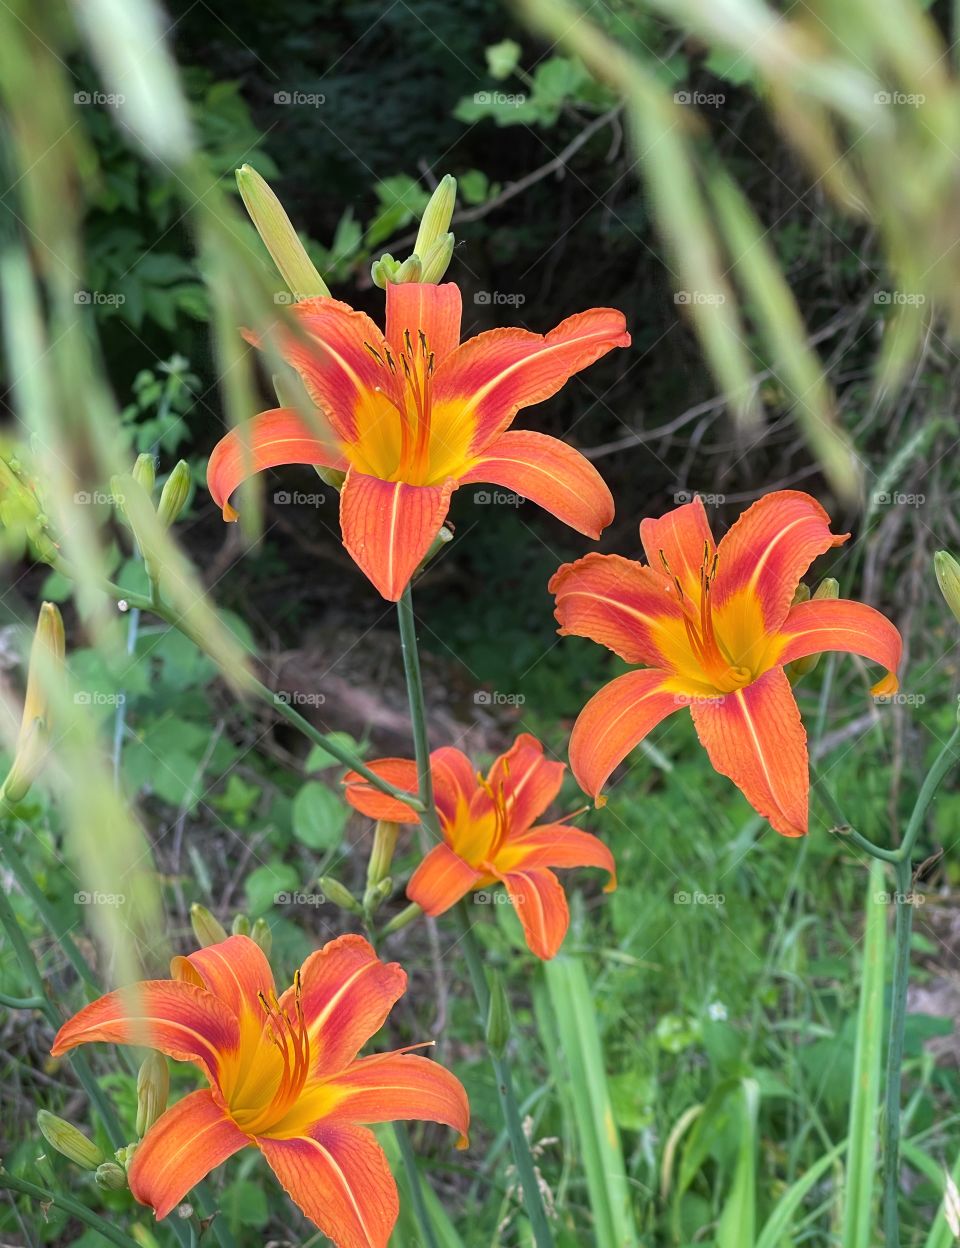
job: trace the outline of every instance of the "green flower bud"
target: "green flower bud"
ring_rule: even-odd
[[[312,262],[277,197],[260,174],[246,163],[236,173],[237,184],[246,209],[255,227],[288,287],[297,300],[315,296],[330,296],[330,290]]]
[[[449,265],[454,249],[455,240],[453,233],[448,233],[439,237],[423,257],[422,264],[421,283],[438,283],[443,277]]]
[[[237,913],[234,918],[231,927],[231,935],[250,935],[251,927],[249,918],[244,913]]]
[[[266,957],[269,958],[272,948],[272,930],[266,920],[262,916],[253,923],[250,935],[252,940],[260,947]]]
[[[501,975],[495,971],[491,977],[490,992],[490,1001],[486,1026],[486,1043],[491,1053],[496,1057],[502,1057],[506,1048],[511,1028],[511,1019],[509,1006]]]
[[[419,257],[415,252],[397,268],[395,274],[391,280],[397,284],[410,282],[415,283],[421,281],[421,262]]]
[[[132,471],[133,478],[141,485],[148,495],[152,493],[155,483],[155,460],[153,454],[143,453],[138,456]]]
[[[814,654],[793,661],[787,664],[785,670],[791,684],[795,684],[798,680],[814,671],[820,660],[820,654]],[[815,601],[822,600],[835,600],[839,598],[839,584],[837,580],[832,578],[825,578],[818,586],[811,599],[809,589],[801,584],[801,588],[807,588],[807,598],[795,596],[793,606],[808,599]]]
[[[71,1123],[45,1110],[39,1110],[36,1117],[38,1127],[45,1140],[53,1149],[85,1170],[94,1171],[106,1160],[105,1154],[98,1146]]]
[[[396,275],[402,265],[387,252],[378,260],[374,261],[371,267],[371,277],[374,284],[379,288],[385,290],[388,283],[397,281]]]
[[[399,827],[396,823],[381,820],[377,822],[374,834],[374,841],[368,865],[366,881],[368,887],[376,885],[389,874],[398,837]]]
[[[455,178],[448,174],[442,178],[432,195],[423,214],[414,247],[414,253],[425,258],[434,243],[449,231],[456,200],[457,183]]]
[[[221,942],[227,939],[227,934],[224,928],[208,909],[199,903],[194,903],[190,910],[190,919],[193,932],[200,946],[204,947]]]
[[[160,523],[169,528],[179,517],[186,503],[190,488],[190,472],[188,464],[182,458],[170,473],[163,487],[157,512]]]
[[[125,1169],[114,1161],[106,1161],[97,1168],[95,1178],[97,1186],[106,1191],[120,1191],[128,1187]]]
[[[142,1138],[157,1119],[162,1115],[166,1108],[169,1090],[169,1071],[166,1058],[158,1052],[152,1052],[143,1062],[138,1073],[137,1084],[138,1105],[136,1127],[138,1137]]]
[[[63,667],[65,659],[65,630],[59,609],[52,603],[44,602],[41,606],[30,655],[23,711],[13,763],[0,792],[0,796],[11,803],[19,802],[26,796],[44,761],[49,737],[49,683]]]
[[[947,605],[955,617],[960,621],[960,565],[954,557],[946,551],[938,551],[934,557],[934,563],[935,573],[940,590]]]
[[[319,884],[322,891],[327,899],[340,908],[344,909],[351,913],[362,914],[362,907],[345,886],[331,876],[325,876],[320,879]]]
[[[811,597],[811,591],[809,585],[802,581],[798,585],[793,598],[791,605],[796,605],[803,602],[809,601]]]

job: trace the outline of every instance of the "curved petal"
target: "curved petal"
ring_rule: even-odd
[[[773,668],[747,687],[719,697],[694,701],[691,710],[697,733],[715,769],[732,780],[755,809],[782,835],[799,836],[807,833],[809,777],[806,735],[790,684],[782,668]]]
[[[718,544],[718,566],[713,590],[715,615],[734,653],[747,654],[758,623],[768,633],[779,629],[789,612],[799,581],[815,558],[847,540],[848,536],[831,534],[829,516],[816,500],[804,492],[784,490],[765,495],[742,513]]]
[[[351,1065],[326,1086],[336,1097],[335,1107],[327,1116],[327,1121],[349,1121],[364,1124],[409,1120],[433,1121],[449,1126],[458,1133],[460,1146],[466,1146],[470,1119],[469,1101],[463,1085],[450,1071],[431,1059],[404,1052],[393,1052],[361,1059]]]
[[[882,665],[889,674],[875,688],[876,693],[891,694],[897,690],[896,675],[902,654],[902,638],[895,626],[881,613],[868,605],[848,600],[819,600],[813,599],[796,605],[791,609],[778,634],[773,640],[769,661],[781,665],[797,659],[829,651],[854,653]]]
[[[317,1078],[342,1070],[356,1055],[360,1049],[382,1026],[393,1006],[406,990],[407,976],[399,964],[381,962],[371,945],[361,936],[350,934],[335,939],[307,958],[301,969],[301,1003],[314,1060],[311,1073]],[[293,1014],[295,989],[290,988],[280,998],[281,1008]]]
[[[433,354],[435,368],[459,345],[462,307],[460,288],[452,282],[442,284],[422,283],[388,283],[386,291],[386,339],[393,350],[399,357],[408,351],[407,334],[415,351],[422,346],[419,336],[422,332],[427,355]]]
[[[406,895],[429,915],[434,916],[444,913],[471,890],[479,886],[485,877],[445,844],[440,844],[433,847],[425,856],[415,870],[407,886]]]
[[[233,1013],[239,1017],[245,1012],[252,1012],[259,1018],[263,1018],[258,994],[263,994],[269,999],[275,988],[272,971],[263,950],[248,936],[236,935],[183,957],[175,957],[170,965],[173,978],[193,982],[197,982],[216,997]]]
[[[508,427],[518,410],[545,400],[558,392],[569,378],[616,347],[626,347],[630,342],[622,312],[599,308],[570,317],[545,336],[517,328],[504,328],[487,331],[458,346],[438,368],[434,377],[434,402],[458,413],[449,423],[444,437],[458,445],[461,435],[469,433],[469,454],[479,455]]]
[[[678,578],[685,594],[699,602],[701,584],[700,573],[706,553],[711,560],[716,548],[702,499],[697,495],[691,502],[678,506],[659,518],[645,518],[640,525],[640,539],[651,570],[660,575],[669,569],[668,576]]]
[[[572,731],[569,750],[572,771],[582,789],[600,805],[606,802],[599,794],[614,769],[658,723],[686,703],[670,676],[657,668],[628,672],[603,687],[593,696],[580,713]]]
[[[605,646],[629,663],[662,667],[691,666],[692,654],[684,625],[681,607],[672,586],[661,576],[634,560],[593,552],[578,560],[562,566],[548,582],[548,591],[556,596],[555,616],[560,625],[559,634],[586,637]]]
[[[511,834],[523,832],[549,807],[559,793],[566,768],[565,763],[546,759],[542,743],[530,734],[524,733],[519,736],[509,750],[495,761],[489,773],[488,781],[491,789],[505,799],[508,822]]]
[[[425,557],[446,516],[454,483],[450,480],[441,486],[415,486],[396,481],[387,481],[360,473],[350,468],[341,491],[340,516],[344,546],[361,569],[386,600],[398,601],[415,570]]]
[[[350,771],[343,777],[344,795],[348,803],[357,810],[373,819],[409,824],[419,823],[419,815],[399,800],[383,793],[355,771]],[[387,758],[373,761],[368,765],[371,770],[396,787],[416,795],[419,786],[416,761],[396,758]]]
[[[577,450],[556,438],[533,431],[509,430],[500,435],[459,480],[459,485],[477,482],[487,482],[502,486],[535,503],[577,531],[595,539],[614,518],[614,500],[606,484],[591,462]]]
[[[310,1220],[339,1248],[386,1248],[399,1212],[397,1189],[385,1157],[371,1130],[346,1123],[329,1124],[321,1120],[302,1136],[284,1139],[258,1138],[256,1142],[288,1195]]]
[[[615,860],[611,851],[597,836],[563,824],[556,823],[536,826],[520,836],[509,838],[498,854],[494,865],[500,870],[507,872],[520,868],[547,867],[551,868],[596,867],[607,871],[610,877],[605,887],[604,892],[614,891],[617,885]]]
[[[544,960],[554,957],[562,943],[569,925],[569,912],[565,893],[557,877],[550,870],[543,868],[532,868],[524,870],[515,870],[497,875],[505,887],[520,920],[528,946],[534,955]]]
[[[236,1125],[207,1089],[201,1089],[188,1095],[167,1110],[150,1129],[138,1145],[128,1172],[130,1190],[138,1201],[153,1208],[158,1219],[164,1218],[181,1202],[188,1192],[210,1172],[252,1141]]]
[[[478,786],[477,774],[469,758],[461,751],[453,747],[441,747],[431,753],[431,768],[436,806],[443,819],[451,823],[455,820],[459,808],[469,807],[470,801]]]
[[[235,1056],[239,1046],[239,1023],[234,1013],[209,992],[194,985],[170,980],[146,981],[109,993],[83,1008],[62,1026],[55,1037],[51,1052],[56,1057],[79,1045],[92,1042],[128,1044],[153,1048],[178,1061],[189,1061],[200,1066],[212,1081],[217,1082],[226,1058]]]

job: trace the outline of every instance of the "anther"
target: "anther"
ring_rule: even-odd
[[[384,364],[384,361],[381,355],[371,343],[364,341],[363,345],[375,359],[382,368]]]

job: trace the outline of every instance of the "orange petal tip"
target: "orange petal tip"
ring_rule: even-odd
[[[594,803],[595,809],[602,809],[608,803],[608,797],[602,794],[598,794],[595,796]]]
[[[882,679],[873,686],[870,692],[872,697],[877,698],[890,697],[898,691],[899,687],[899,682],[898,678],[894,672],[888,672]]]
[[[223,520],[228,523],[238,522],[239,514],[228,502],[224,504],[222,511]]]

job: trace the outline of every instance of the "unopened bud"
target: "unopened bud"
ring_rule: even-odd
[[[491,979],[490,990],[490,1000],[486,1028],[486,1043],[494,1057],[502,1057],[508,1042],[511,1026],[511,1021],[509,1005],[501,976],[498,972],[494,972]]]
[[[391,280],[395,283],[417,283],[421,281],[421,261],[418,254],[414,253],[396,268],[395,274]]]
[[[272,948],[272,930],[267,922],[264,918],[260,917],[253,923],[250,934],[251,939],[259,946],[266,957],[269,958]]]
[[[438,283],[444,276],[452,258],[455,242],[454,235],[449,232],[436,240],[423,258],[422,262],[421,283]]]
[[[187,462],[181,459],[170,473],[163,487],[157,511],[158,517],[163,526],[169,528],[179,517],[186,503],[190,489],[190,470]]]
[[[368,864],[366,882],[369,887],[377,884],[389,874],[397,842],[399,828],[397,823],[381,820],[376,823],[373,846]]]
[[[397,281],[397,274],[402,264],[387,252],[371,265],[371,277],[374,284],[379,288],[385,290],[388,284]]]
[[[361,914],[363,909],[346,887],[333,877],[325,876],[319,880],[320,888],[327,899],[337,906],[355,914]]]
[[[249,918],[244,913],[237,913],[234,918],[231,927],[231,935],[242,935],[249,936],[251,931],[251,926]]]
[[[128,1186],[126,1173],[123,1167],[113,1161],[106,1161],[96,1169],[95,1179],[97,1186],[106,1191],[117,1191],[124,1190]]]
[[[455,207],[457,186],[456,179],[447,173],[441,180],[432,194],[423,214],[414,246],[414,253],[425,258],[435,242],[448,232]]]
[[[39,1130],[44,1138],[53,1149],[85,1170],[94,1171],[106,1160],[104,1152],[75,1126],[71,1123],[45,1110],[39,1110],[36,1119]]]
[[[63,668],[65,657],[65,634],[62,618],[56,605],[45,601],[41,606],[30,655],[23,711],[13,763],[0,793],[4,799],[12,803],[22,801],[43,764],[49,735],[49,686]]]
[[[366,886],[363,901],[363,908],[365,915],[372,916],[389,896],[393,887],[393,881],[390,876],[386,876],[375,884]]]
[[[309,257],[279,200],[262,176],[246,163],[236,173],[237,184],[248,214],[289,289],[298,300],[316,296],[330,296],[329,289]]]
[[[190,920],[194,935],[201,947],[205,947],[222,942],[227,939],[227,934],[224,928],[208,909],[199,903],[194,903],[190,910]]]
[[[153,454],[143,453],[138,456],[132,471],[133,478],[141,485],[148,495],[152,493],[155,483],[155,460]]]
[[[811,599],[811,591],[809,585],[805,582],[801,581],[798,585],[791,604],[794,606]]]
[[[795,684],[799,680],[813,672],[819,663],[821,655],[818,653],[797,659],[787,664],[785,670],[791,684]],[[833,578],[824,578],[810,598],[808,588],[807,593],[811,601],[834,600],[839,599],[839,582]],[[796,597],[793,604],[796,605]]]
[[[936,578],[943,597],[947,605],[955,617],[960,621],[960,565],[954,557],[946,551],[938,551],[934,557],[934,565]]]
[[[143,1062],[138,1073],[137,1084],[138,1106],[136,1124],[137,1136],[142,1138],[153,1124],[165,1112],[169,1090],[169,1071],[166,1058],[158,1052],[152,1052]]]

